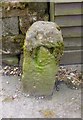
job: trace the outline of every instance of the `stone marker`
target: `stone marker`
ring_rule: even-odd
[[[56,80],[55,76],[58,70],[59,62],[61,57],[63,53],[64,43],[63,45],[63,40],[60,29],[56,24],[52,22],[38,21],[39,22],[35,22],[29,29],[26,34],[26,37],[24,47],[24,54],[23,69],[23,73],[22,78],[23,88],[25,92],[29,92],[27,93],[34,96],[43,96],[41,95],[47,96],[52,94],[54,85]]]

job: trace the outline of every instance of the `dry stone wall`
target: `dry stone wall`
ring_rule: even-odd
[[[44,20],[42,21],[47,21],[49,20],[48,7],[47,3],[35,2],[32,3],[28,2],[2,2],[2,4],[0,5],[2,8],[2,12],[0,9],[0,18],[2,26],[2,47],[3,59],[3,63],[8,64],[10,64],[10,62],[12,66],[14,62],[14,65],[18,65],[20,59],[18,58],[22,58],[21,56],[23,52],[22,53],[24,41],[26,32],[33,23],[40,20],[40,21]],[[12,56],[16,58],[17,59],[12,59]],[[16,61],[13,61],[14,60]]]

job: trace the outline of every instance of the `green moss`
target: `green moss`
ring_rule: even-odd
[[[24,36],[22,35],[18,35],[16,36],[15,36],[13,41],[15,44],[19,44],[19,46],[22,50],[23,49],[24,41]]]
[[[51,38],[49,40],[47,39],[36,40],[34,41],[33,37],[28,36],[29,32],[28,34],[29,30],[26,35],[27,40],[25,40],[24,49],[24,53],[23,70],[23,77],[22,75],[23,86],[24,90],[28,92],[29,94],[34,95],[48,95],[52,94],[54,85],[56,81],[56,80],[55,76],[58,70],[59,61],[61,56],[62,56],[63,52],[64,46],[61,35],[56,37],[56,39],[54,36],[54,39],[50,40]],[[49,38],[50,35],[46,36]],[[58,41],[58,39],[59,37],[60,41]],[[31,33],[30,31],[30,35],[32,35]],[[41,37],[41,33],[40,36],[38,37]],[[30,28],[33,29],[33,28],[34,27]],[[37,29],[39,29],[38,27]],[[35,41],[35,45],[34,43]]]
[[[56,63],[55,58],[45,47],[41,46],[36,55],[36,59],[31,56],[30,51],[28,51],[26,46],[26,42],[25,41],[24,50],[24,54],[23,69],[23,74],[22,78],[24,90],[27,91],[28,91],[29,94],[36,95],[47,95],[51,94],[54,86],[55,80],[55,74],[57,73],[58,69],[58,65]]]
[[[56,44],[54,49],[53,54],[55,57],[55,59],[59,65],[59,63],[60,59],[63,54],[64,48],[64,43],[60,41],[59,40]]]

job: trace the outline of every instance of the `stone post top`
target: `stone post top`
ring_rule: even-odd
[[[38,21],[32,24],[32,25],[28,30],[26,34],[26,43],[29,51],[30,50],[31,50],[37,47],[38,46],[45,46],[49,48],[54,47],[57,41],[59,41],[63,42],[62,34],[60,29],[58,25],[57,24],[53,22],[43,21]]]

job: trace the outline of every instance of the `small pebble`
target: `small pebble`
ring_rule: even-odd
[[[78,89],[77,87],[76,90]]]
[[[67,79],[71,79],[71,77],[67,77]]]
[[[73,101],[75,98],[72,98]]]
[[[67,84],[71,86],[72,85],[71,89],[72,88],[74,87],[72,86],[76,86],[73,88],[76,88],[80,86],[81,84],[82,83],[83,83],[82,79],[83,81],[83,76],[79,71],[78,73],[77,69],[73,70],[71,67],[69,70],[67,66],[67,68],[64,66],[60,66],[60,67],[56,76],[56,79],[59,81],[63,81],[67,83],[69,83]],[[16,76],[21,76],[22,74],[22,68],[20,67],[10,66],[6,66],[4,67],[3,67],[1,71],[3,76],[5,75],[8,76],[12,75],[14,76],[18,75]],[[22,79],[18,79],[19,81]],[[36,88],[36,86],[33,87]]]
[[[10,74],[11,76],[13,73],[13,71],[11,71]]]
[[[17,95],[12,96],[12,100],[13,99],[17,98]]]
[[[29,95],[28,93],[27,97],[31,96]]]
[[[42,96],[41,98],[43,99],[45,97]]]
[[[5,69],[3,70],[5,70],[9,67],[7,66],[3,68]]]
[[[71,81],[73,83],[76,81]]]
[[[38,99],[41,99],[41,97],[38,97]]]
[[[76,75],[74,73],[70,73],[70,74],[72,77]]]
[[[6,83],[9,84],[8,80]]]
[[[21,73],[18,75],[21,76]]]

